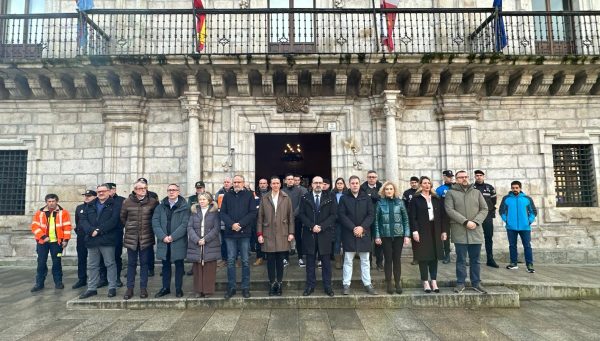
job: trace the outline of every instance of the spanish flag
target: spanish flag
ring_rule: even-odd
[[[385,33],[382,33],[382,45],[387,46],[390,53],[394,50],[393,32],[394,28],[396,19],[396,13],[385,13],[386,21],[386,29]],[[399,0],[380,0],[380,7],[383,9],[391,9],[398,8]]]
[[[200,52],[204,49],[206,38],[206,14],[199,10],[204,9],[203,5],[202,0],[194,0],[193,5],[195,10],[196,22],[197,44],[197,51]]]

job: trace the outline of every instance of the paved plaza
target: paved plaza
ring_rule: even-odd
[[[33,296],[29,291],[33,283],[35,268],[31,266],[2,266],[0,270],[0,340],[231,340],[508,340],[600,340],[600,301],[593,292],[588,299],[574,300],[522,299],[520,308],[494,308],[458,309],[454,308],[340,309],[227,309],[201,308],[194,309],[88,310],[67,310],[66,302],[75,298],[81,291],[69,289],[75,281],[75,267],[65,266],[65,290],[55,290],[49,278],[46,282],[46,289]],[[600,266],[539,265],[536,274],[483,267],[484,280],[524,286],[529,285],[534,288],[543,283],[563,288],[580,286],[599,289]],[[405,284],[411,286],[417,283],[417,266],[403,265]],[[303,271],[292,264],[286,274],[291,282],[299,282]],[[440,279],[452,280],[454,264],[440,265]],[[158,274],[150,280],[150,297],[159,289],[160,278]],[[261,279],[267,269],[253,267],[253,279]],[[191,276],[184,279],[184,290],[188,293],[191,283]],[[382,274],[373,270],[374,283],[381,282]],[[107,288],[99,289],[99,296],[105,297]],[[117,300],[122,296],[124,289],[118,289]],[[221,268],[218,275],[221,281],[224,272]],[[379,284],[380,295],[384,294]]]

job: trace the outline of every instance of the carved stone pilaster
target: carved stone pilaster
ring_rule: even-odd
[[[549,94],[549,87],[553,84],[554,80],[554,74],[551,72],[545,71],[547,72],[540,72],[533,77],[531,84],[528,89],[528,94],[535,96],[544,96]]]
[[[222,98],[225,97],[225,86],[223,76],[224,74],[221,72],[215,72],[211,73],[211,81],[213,89],[213,95],[218,98]]]
[[[484,83],[485,79],[485,74],[482,72],[475,72],[471,71],[464,74],[462,83],[463,89],[464,94],[479,94]]]
[[[338,96],[346,96],[347,85],[348,77],[345,73],[337,72],[336,74],[335,95]]]
[[[487,76],[485,81],[486,87],[486,95],[491,96],[501,96],[506,94],[507,87],[509,83],[510,73],[502,71],[498,71]]]
[[[590,91],[599,78],[599,74],[598,71],[582,71],[577,73],[573,84],[569,90],[570,95],[585,95],[590,93]]]
[[[517,73],[512,75],[509,79],[509,83],[507,89],[507,96],[522,96],[526,94],[527,90],[531,83],[533,76],[530,72],[524,72],[522,73]]]
[[[264,74],[263,72],[262,80],[263,96],[272,96],[274,91],[273,89],[273,85],[272,74],[265,72]]]
[[[236,79],[238,92],[239,96],[246,96],[244,97],[250,96],[250,87],[248,74],[244,72],[241,72],[236,74]]]
[[[297,96],[298,94],[298,74],[295,72],[291,71],[287,73],[287,95],[290,96]]]
[[[549,91],[550,95],[557,96],[564,96],[568,95],[569,90],[573,84],[575,80],[575,75],[570,73],[560,72],[554,76],[553,84],[550,86]]]
[[[419,92],[421,96],[432,96],[436,94],[441,80],[441,78],[439,70],[426,70],[422,77],[422,82],[420,86],[420,90]]]

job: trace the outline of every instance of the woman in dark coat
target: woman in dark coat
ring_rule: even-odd
[[[219,236],[220,230],[220,220],[217,205],[213,203],[213,199],[210,193],[206,192],[198,195],[198,203],[191,206],[191,214],[187,228],[188,238],[187,259],[193,262],[192,273],[193,271],[193,284],[196,297],[209,297],[214,294],[215,290],[217,263],[221,258],[221,248]]]
[[[423,282],[423,288],[426,293],[433,291],[438,293],[439,289],[436,281],[438,260],[443,259],[444,255],[443,248],[443,241],[447,239],[447,219],[442,199],[437,196],[435,192],[431,190],[432,186],[431,181],[427,176],[420,177],[420,186],[410,203],[409,216],[410,226],[415,247],[415,258],[419,263],[420,275]],[[431,280],[431,284],[428,280],[428,271]]]

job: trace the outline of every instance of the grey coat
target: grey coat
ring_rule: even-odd
[[[204,234],[205,244],[202,249],[198,244],[202,236],[201,233],[202,212],[198,204],[194,204],[191,209],[191,215],[187,227],[188,237],[187,260],[194,262],[221,260],[221,246],[219,237],[220,231],[220,222],[218,209],[217,205],[213,203],[209,208],[204,217],[205,221],[205,229]]]
[[[168,235],[172,236],[173,241],[170,245],[171,249],[171,254],[170,261],[182,260],[186,258],[187,246],[187,226],[190,214],[189,206],[183,197],[179,196],[171,216],[170,233],[167,229],[168,219],[167,211],[171,209],[167,198],[164,198],[160,204],[155,208],[152,219],[152,226],[154,234],[156,237],[156,255],[159,260],[167,260],[167,255],[168,245],[162,241]]]
[[[488,206],[483,196],[480,191],[471,186],[465,189],[460,184],[454,184],[446,194],[444,201],[445,209],[450,223],[451,239],[453,243],[466,244],[483,244],[484,238],[482,224],[488,213]],[[474,230],[467,229],[466,224],[467,221],[474,221],[477,225]]]

